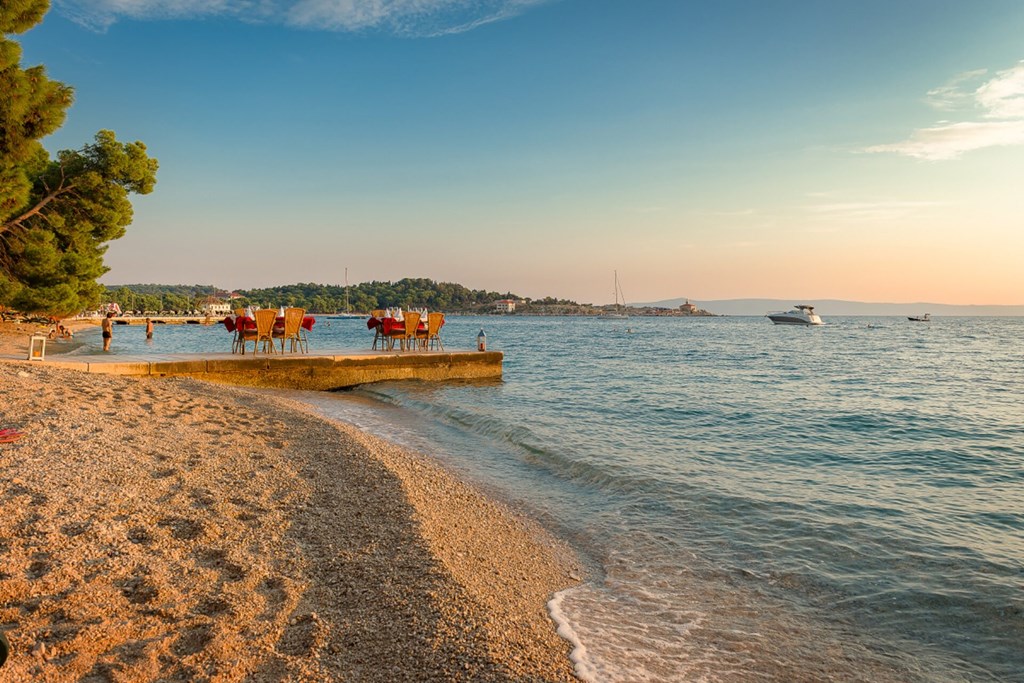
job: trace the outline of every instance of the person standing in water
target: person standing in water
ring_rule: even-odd
[[[101,322],[101,326],[103,342],[103,350],[109,352],[112,338],[113,321],[112,323],[113,312],[108,312],[105,317]]]
[[[145,329],[146,337],[147,341],[151,341],[153,338],[154,325],[151,319],[147,317],[145,321]]]

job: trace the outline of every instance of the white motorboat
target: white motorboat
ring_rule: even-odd
[[[814,307],[809,305],[796,305],[794,309],[786,312],[774,312],[766,315],[774,324],[781,325],[823,325],[821,318],[814,311]]]

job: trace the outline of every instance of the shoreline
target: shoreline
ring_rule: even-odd
[[[53,325],[27,322],[8,322],[0,322],[0,356],[19,356],[24,359],[28,354],[30,336],[35,335],[46,335]],[[46,355],[62,355],[81,347],[85,344],[77,339],[67,340],[48,340],[46,346]],[[75,334],[83,330],[97,328],[98,324],[88,320],[78,319],[70,319],[61,323]]]
[[[534,523],[476,491],[434,462],[351,427],[322,418],[299,402],[258,392],[182,379],[143,380],[92,375],[22,363],[0,363],[3,427],[16,427],[26,434],[20,441],[0,445],[0,535],[8,546],[0,589],[0,623],[14,650],[0,674],[61,680],[100,675],[140,680],[189,680],[195,677],[383,681],[395,680],[574,681],[569,642],[558,636],[546,604],[554,593],[578,583],[582,565],[569,548]]]

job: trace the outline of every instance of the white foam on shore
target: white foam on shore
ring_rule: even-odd
[[[577,677],[586,683],[598,683],[598,669],[588,660],[586,647],[581,642],[577,633],[570,623],[562,608],[562,604],[566,595],[574,589],[570,588],[556,593],[547,604],[550,617],[557,624],[557,634],[572,645],[572,650],[569,657],[573,663]]]

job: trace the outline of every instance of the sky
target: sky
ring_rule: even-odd
[[[87,145],[99,129],[112,129],[122,141],[142,140],[160,164],[155,192],[134,199],[135,221],[107,251],[105,283],[209,284],[236,290],[305,282],[350,283],[418,277],[534,298],[550,296],[597,304],[613,302],[614,272],[630,303],[689,296],[694,301],[751,297],[1024,305],[1024,3],[1014,0],[431,0],[54,0],[43,23],[21,36],[25,65],[44,63],[50,76],[75,87],[76,98],[63,128],[43,142],[52,151]]]

